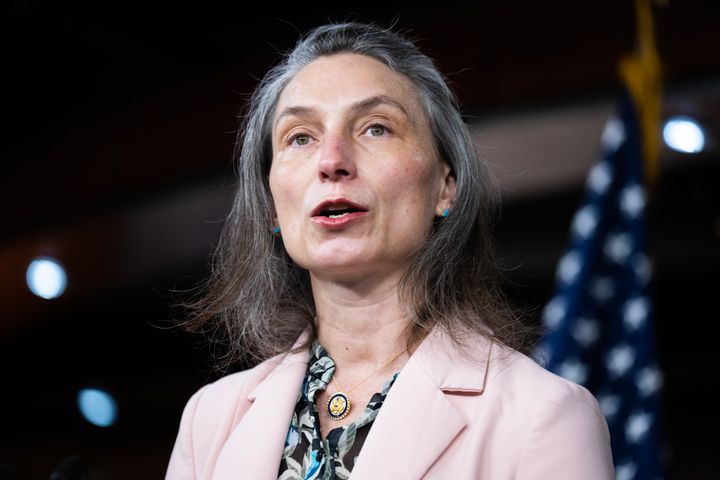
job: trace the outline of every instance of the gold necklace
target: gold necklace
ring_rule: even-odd
[[[376,374],[404,353],[408,349],[404,349],[379,367],[369,375],[351,388],[346,390],[341,387],[333,374],[332,378],[339,390],[331,396],[327,403],[327,411],[330,418],[334,420],[340,420],[344,418],[349,414],[351,407],[351,402],[349,398],[350,392],[357,387]]]

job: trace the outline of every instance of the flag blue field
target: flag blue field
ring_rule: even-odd
[[[646,216],[647,198],[638,117],[631,97],[624,89],[618,102],[615,116],[607,121],[602,136],[601,156],[587,176],[585,198],[573,218],[567,250],[557,265],[555,290],[543,313],[543,323],[548,332],[541,340],[535,357],[549,370],[585,386],[596,396],[609,425],[617,480],[656,480],[663,477],[659,454],[662,438],[660,399],[663,379],[654,350],[653,309],[650,291],[652,269],[646,243]]]

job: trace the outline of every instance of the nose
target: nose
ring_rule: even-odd
[[[329,136],[325,138],[323,146],[320,150],[320,157],[318,161],[318,172],[321,181],[337,181],[348,180],[355,177],[357,172],[351,149],[346,140],[339,136]]]

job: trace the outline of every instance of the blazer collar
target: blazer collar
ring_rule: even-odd
[[[477,334],[467,335],[460,339],[464,342],[464,349],[456,345],[449,335],[438,329],[434,329],[424,340],[413,355],[427,375],[434,381],[438,388],[446,392],[455,392],[480,393],[484,391],[493,345],[492,341]]]
[[[370,430],[352,472],[352,480],[369,480],[379,478],[410,479],[420,478],[468,423],[463,414],[447,397],[455,392],[481,394],[484,389],[492,343],[481,337],[468,343],[468,352],[458,350],[447,334],[435,329],[424,339],[399,374]],[[248,399],[253,402],[222,448],[212,478],[217,480],[234,479],[240,472],[244,478],[276,480],[287,433],[309,358],[309,352],[303,351],[270,361],[277,365],[249,392]],[[309,332],[305,331],[297,341],[296,346],[305,341]],[[393,457],[393,462],[376,461],[389,455]]]
[[[260,480],[276,480],[278,473],[286,437],[305,373],[310,352],[303,351],[298,353],[290,353],[282,357],[267,361],[277,365],[252,389],[247,398],[253,403],[233,430],[222,448],[212,475],[213,480],[234,480],[239,477]],[[300,337],[294,346],[297,346],[307,338],[307,330]]]
[[[369,480],[378,478],[411,479],[422,478],[430,467],[469,422],[449,398],[455,391],[465,394],[481,394],[484,389],[492,343],[482,337],[468,343],[468,351],[464,353],[456,348],[448,335],[436,330],[427,336],[408,361],[396,380],[376,418],[353,469],[351,480]],[[394,459],[390,462],[376,460],[389,457]]]
[[[310,356],[306,349],[296,353],[289,353],[278,359],[270,359],[269,371],[268,375],[257,384],[248,394],[247,399],[253,403],[265,388],[267,388],[268,382],[271,386],[277,382],[272,380],[275,375],[281,375],[281,380],[285,381],[284,376],[297,373],[302,365],[302,375],[299,382],[302,383]],[[306,341],[310,335],[309,330],[305,330],[296,341],[293,347],[293,350]],[[301,389],[298,385],[298,394]]]

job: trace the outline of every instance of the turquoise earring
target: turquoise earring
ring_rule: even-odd
[[[449,208],[445,208],[447,209],[444,209],[441,215],[444,218],[448,217],[449,213]]]
[[[281,236],[281,230],[279,226],[275,226],[272,231],[273,231],[273,234],[277,236]]]

